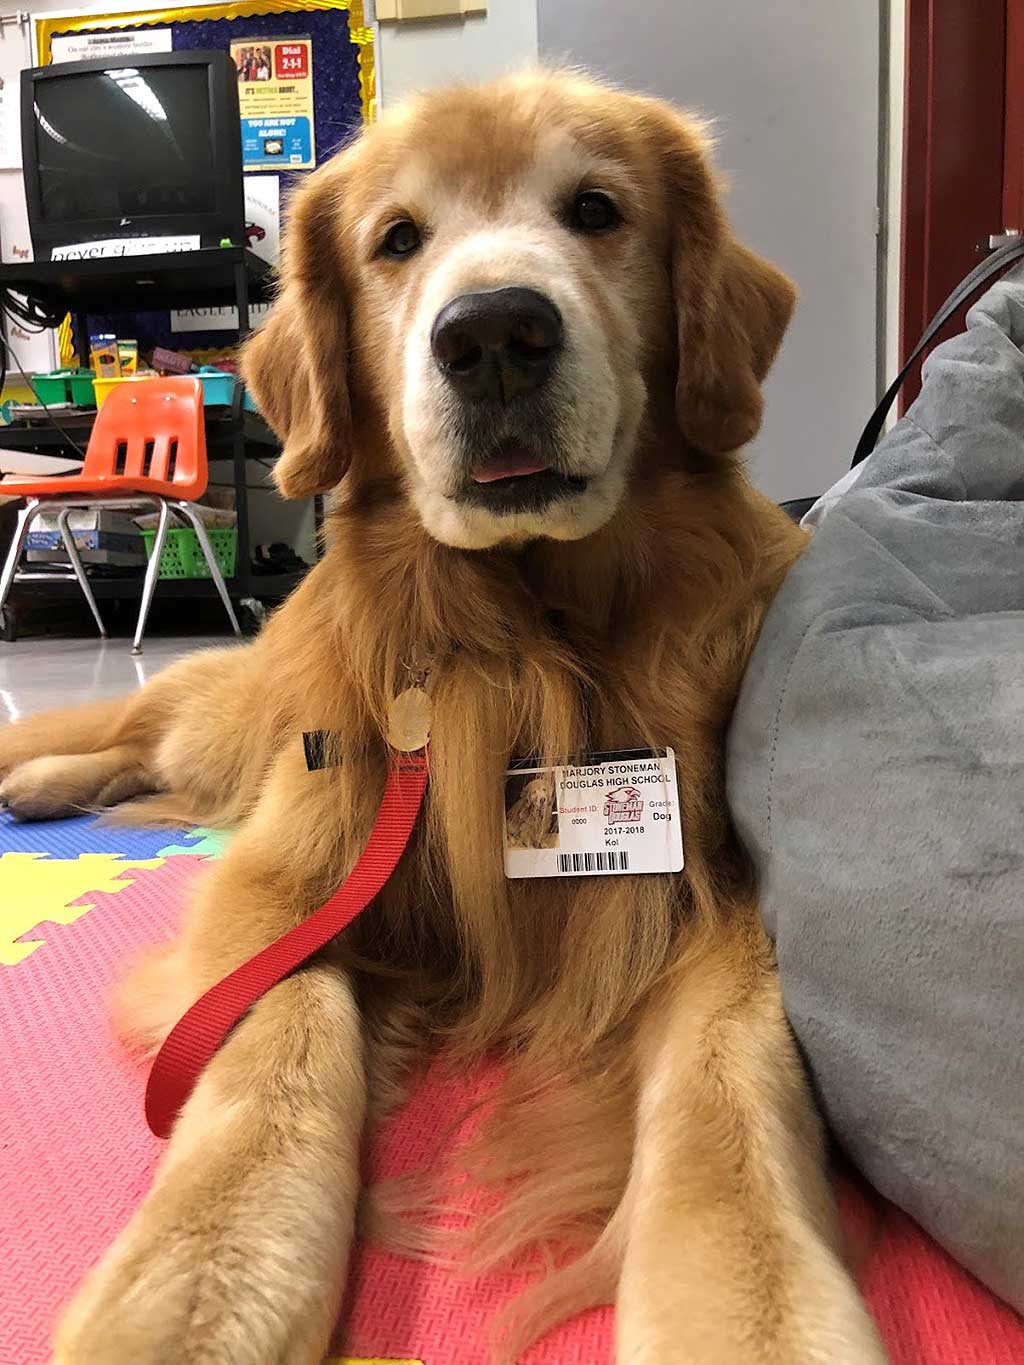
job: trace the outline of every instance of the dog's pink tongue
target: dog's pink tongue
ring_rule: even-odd
[[[472,473],[473,480],[478,483],[488,483],[506,478],[523,477],[547,471],[549,464],[529,461],[523,456],[510,455],[504,458],[499,458],[477,467]]]

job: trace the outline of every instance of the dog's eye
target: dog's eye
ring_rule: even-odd
[[[579,231],[591,233],[605,232],[617,226],[621,221],[620,214],[611,200],[601,192],[588,191],[577,195],[571,206],[569,216],[570,226]]]
[[[416,250],[422,244],[422,239],[419,229],[412,220],[402,220],[391,227],[383,240],[382,247],[384,253],[395,258],[407,256]]]

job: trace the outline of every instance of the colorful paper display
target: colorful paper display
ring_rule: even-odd
[[[287,37],[276,39],[239,39],[231,43],[230,52],[236,67],[242,130],[243,169],[312,168],[315,164],[312,64],[312,41],[308,38]]]

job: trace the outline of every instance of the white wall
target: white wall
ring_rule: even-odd
[[[884,373],[883,384],[886,388],[899,371],[901,358],[899,349],[900,323],[900,252],[903,200],[902,190],[904,121],[906,0],[889,0],[889,54],[888,126],[886,141],[886,245],[885,264]]]
[[[783,352],[768,384],[767,422],[755,448],[753,473],[765,490],[780,499],[819,492],[846,468],[859,431],[874,405],[876,350],[879,5],[868,0],[845,4],[786,0],[648,0],[624,26],[621,6],[593,0],[538,0],[540,54],[549,59],[566,59],[711,115],[720,135],[719,161],[732,183],[729,208],[742,238],[786,269],[801,286],[801,303]]]
[[[537,0],[488,0],[488,13],[459,20],[420,21],[406,24],[387,23],[378,26],[377,56],[380,98],[384,104],[392,104],[416,90],[462,80],[482,80],[537,60]]]

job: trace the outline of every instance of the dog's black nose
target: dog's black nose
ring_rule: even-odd
[[[515,395],[535,390],[549,377],[562,342],[562,318],[552,300],[529,288],[507,287],[492,291],[460,295],[449,302],[439,313],[432,328],[431,345],[437,365],[461,395],[472,400],[508,400]]]

